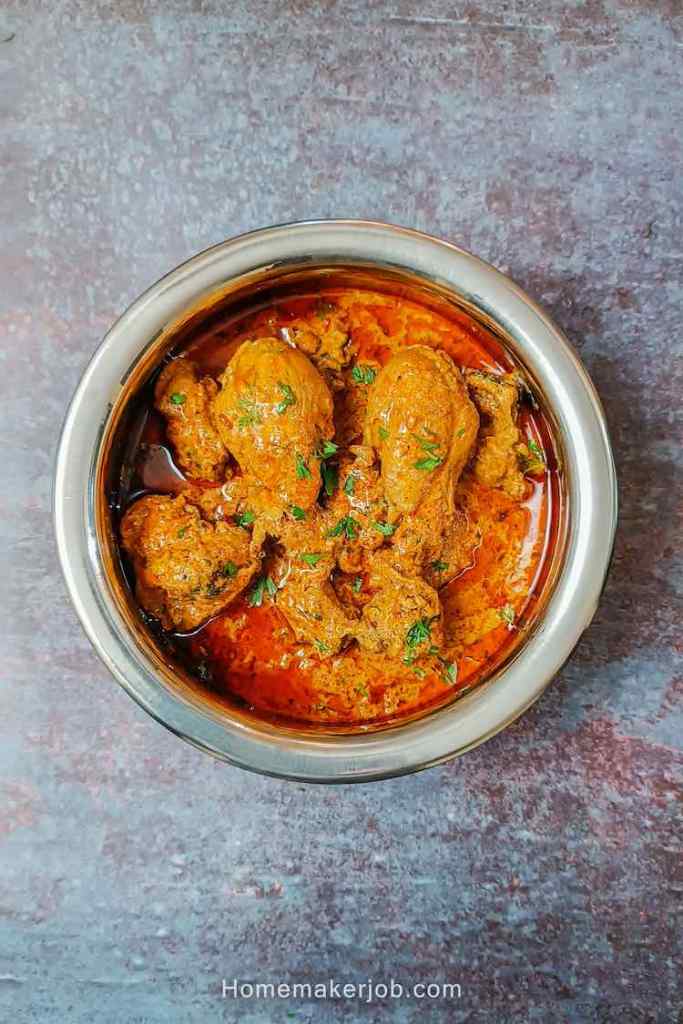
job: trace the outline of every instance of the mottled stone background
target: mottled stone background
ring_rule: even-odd
[[[51,1024],[323,1021],[680,1021],[680,951],[673,915],[683,892],[676,802],[681,762],[681,355],[683,7],[680,0],[515,0],[347,2],[18,0],[0,7],[0,328],[2,339],[2,686],[0,698],[0,1020]],[[452,238],[510,273],[551,311],[579,349],[604,398],[616,451],[623,507],[613,570],[600,612],[569,664],[542,700],[514,727],[456,763],[406,779],[362,787],[324,789],[262,779],[213,762],[156,725],[114,684],[89,647],[65,597],[53,549],[49,502],[54,447],[67,400],[105,328],[142,289],[186,256],[237,232],[276,221],[337,215],[378,217]],[[464,987],[459,1003],[239,1003],[221,1000],[221,979],[358,981],[393,976],[404,983],[449,979]]]

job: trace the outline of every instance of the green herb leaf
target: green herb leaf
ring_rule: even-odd
[[[270,576],[259,576],[248,596],[248,604],[252,607],[261,607],[266,592],[272,597],[276,595],[277,589]]]
[[[325,654],[330,653],[330,649],[328,645],[323,642],[323,641],[318,639],[314,639],[313,643],[317,651],[321,654]]]
[[[452,662],[450,663],[444,663],[443,672],[446,682],[450,685],[454,685],[457,680],[457,667],[456,663]]]
[[[546,468],[546,461],[545,454],[537,443],[533,440],[528,440],[526,444],[526,452],[521,445],[518,451],[518,460],[523,473],[529,473],[532,475],[538,475],[544,472]]]
[[[369,385],[373,383],[377,375],[377,370],[369,365],[364,365],[356,364],[353,368],[351,374],[352,378],[355,383]]]
[[[363,580],[361,576],[356,576],[351,584],[353,592],[358,593],[362,590]]]
[[[255,513],[249,510],[245,510],[244,512],[236,514],[234,518],[237,525],[245,529],[255,521]]]
[[[507,624],[508,629],[512,629],[515,619],[515,611],[513,606],[509,603],[498,610],[499,617]]]
[[[346,478],[343,489],[345,494],[350,496],[353,495],[356,478],[354,474],[350,473]]]
[[[324,440],[315,454],[318,459],[325,460],[336,454],[338,450],[339,446],[335,443],[329,440]]]
[[[170,402],[174,405],[179,406],[184,404],[186,400],[186,394],[176,392],[170,395]]]
[[[238,421],[238,428],[241,430],[247,427],[251,427],[262,423],[256,402],[252,397],[243,396],[238,399],[238,405],[243,414]]]
[[[389,523],[374,521],[373,524],[373,528],[383,535],[386,536],[390,536],[396,531],[396,526]]]
[[[431,567],[433,571],[438,572],[442,572],[448,569],[448,563],[444,562],[440,560],[436,560],[431,563]]]
[[[443,458],[434,456],[430,456],[414,462],[414,468],[419,470],[432,471],[439,467],[443,463]]]
[[[388,439],[389,435],[389,431],[385,427],[381,426],[378,428],[378,432],[380,439],[384,441]]]
[[[413,673],[420,679],[424,678],[426,674],[426,670],[422,667],[418,665],[413,665],[412,668]]]
[[[354,540],[360,527],[358,523],[350,516],[346,516],[341,518],[334,527],[327,532],[327,537],[335,537],[343,534],[347,540]]]
[[[290,508],[290,512],[292,516],[295,520],[304,520],[306,516],[306,512],[300,507],[296,505],[292,505]]]
[[[338,466],[325,462],[321,463],[321,471],[325,493],[331,497],[336,491],[338,484]]]
[[[421,618],[412,625],[407,632],[405,643],[408,648],[413,648],[431,639],[431,619]]]
[[[263,601],[265,586],[265,577],[259,577],[256,581],[248,596],[248,604],[252,607],[260,607]]]
[[[416,434],[413,435],[421,448],[425,451],[432,455],[438,452],[440,445],[438,438],[433,441],[423,438]]]
[[[296,399],[293,391],[290,385],[282,382],[278,382],[278,386],[283,396],[282,400],[274,407],[277,414],[283,414],[287,408],[296,404]]]
[[[222,570],[223,575],[228,578],[234,578],[237,574],[238,570],[238,566],[232,561],[228,561],[224,566]]]
[[[434,440],[422,437],[415,433],[413,436],[421,448],[428,453],[426,457],[415,462],[413,467],[420,470],[431,471],[435,469],[445,461],[443,457],[439,452],[440,442],[436,434],[433,435]],[[427,433],[433,433],[428,430]]]
[[[298,454],[296,456],[296,474],[299,479],[307,479],[311,478],[311,472],[306,463],[302,455]]]
[[[301,556],[301,560],[307,564],[314,567],[321,559],[324,555],[321,553],[303,553]]]
[[[178,538],[182,538],[185,536],[187,528],[186,527],[182,527],[182,528],[178,530],[177,535]]]
[[[461,427],[456,433],[456,438],[460,438],[464,436],[465,432],[465,428]]]

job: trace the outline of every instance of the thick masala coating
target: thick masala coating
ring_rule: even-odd
[[[191,630],[224,608],[247,586],[259,563],[250,555],[250,535],[245,529],[225,521],[210,523],[203,520],[197,508],[182,496],[149,495],[140,499],[129,508],[122,520],[121,535],[124,549],[132,559],[136,577],[136,593],[142,607],[161,622],[165,628],[182,631]]]
[[[318,371],[304,354],[279,338],[268,337],[244,342],[235,354],[220,379],[221,389],[213,400],[212,417],[221,439],[237,461],[245,478],[267,491],[269,501],[282,509],[292,504],[308,510],[315,504],[321,484],[320,465],[325,453],[325,443],[333,437],[332,400],[329,389]]]
[[[214,481],[222,479],[228,456],[227,452],[211,421],[209,408],[218,389],[214,380],[209,377],[199,378],[196,366],[191,360],[181,357],[174,360],[166,366],[160,375],[155,388],[155,406],[166,418],[168,438],[173,448],[178,465],[188,477]]]

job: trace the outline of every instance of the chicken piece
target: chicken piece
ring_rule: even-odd
[[[221,377],[221,389],[213,401],[212,412],[213,421],[223,442],[237,460],[245,477],[253,484],[263,488],[271,505],[280,509],[293,505],[307,510],[315,503],[320,487],[320,463],[326,442],[333,436],[332,399],[327,385],[306,356],[280,339],[268,337],[244,342],[235,354]]]
[[[429,584],[438,589],[444,586],[462,571],[472,560],[472,552],[477,542],[477,536],[469,523],[466,515],[457,505],[454,490],[442,483],[436,485],[421,505],[418,513],[405,516],[398,527],[392,541],[391,553],[395,565],[404,573],[421,575]]]
[[[188,632],[223,609],[246,587],[259,564],[250,554],[250,534],[245,530],[228,522],[208,523],[201,519],[198,509],[182,495],[177,497],[150,495],[140,499],[127,510],[121,525],[122,546],[131,558],[135,570],[137,599],[147,612],[159,619],[164,628]]]
[[[155,406],[164,416],[167,423],[167,436],[173,446],[178,464],[188,476],[213,481],[221,480],[229,456],[210,419],[209,407],[218,389],[215,381],[207,376],[199,380],[196,365],[190,360],[182,356],[168,364],[159,376],[155,389]]]
[[[517,379],[514,374],[498,376],[481,371],[471,371],[465,376],[473,400],[483,417],[479,443],[473,465],[474,477],[487,487],[498,487],[517,500],[524,496],[526,487],[522,471],[519,465],[518,454],[520,442],[520,433],[516,423],[519,394]]]
[[[214,522],[233,519],[238,510],[239,499],[242,495],[240,490],[235,489],[234,484],[241,482],[241,479],[227,481],[224,485],[208,487],[194,484],[190,484],[183,492],[188,502],[198,508],[202,517],[207,521]]]
[[[348,318],[345,312],[338,309],[334,303],[322,299],[317,302],[314,316],[304,320],[293,320],[280,330],[282,337],[307,355],[322,374],[330,374],[332,378],[336,378],[343,367],[349,363],[352,354],[348,326]]]
[[[378,466],[373,448],[357,445],[349,448],[342,456],[339,463],[339,485],[326,510],[327,532],[334,541],[335,554],[340,568],[345,572],[354,573],[362,569],[367,552],[375,550],[381,546],[386,535],[381,529],[392,530],[386,525],[387,509],[381,485]]]
[[[442,643],[442,610],[437,592],[418,576],[406,577],[393,567],[388,553],[382,553],[373,560],[369,586],[375,590],[374,597],[364,606],[361,620],[356,631],[356,637],[361,648],[376,653],[382,653],[393,659],[403,659],[409,662],[430,654]]]
[[[335,411],[334,415],[336,436],[342,445],[361,442],[366,417],[368,401],[375,380],[381,369],[381,364],[375,360],[368,358],[345,369],[341,378],[342,387],[334,393]]]
[[[475,408],[469,398],[460,373],[447,355],[424,346],[412,346],[397,353],[386,365],[378,377],[370,396],[364,434],[366,442],[376,446],[381,460],[381,480],[388,507],[387,521],[396,529],[391,542],[393,566],[407,577],[422,576],[435,585],[445,585],[468,561],[468,534],[466,517],[457,509],[455,498],[456,486],[477,434],[479,419]]]
[[[273,577],[277,587],[276,603],[298,640],[313,644],[320,655],[325,656],[336,654],[347,639],[355,633],[356,621],[342,606],[329,579],[334,566],[331,541],[326,535],[324,519],[314,510],[306,520],[283,520],[280,527],[281,554],[277,556],[273,565]]]
[[[369,397],[364,433],[364,444],[374,446],[380,455],[382,484],[389,508],[389,518],[393,523],[400,515],[415,513],[438,480],[453,490],[468,457],[480,423],[477,412],[469,398],[460,373],[448,355],[425,346],[411,346],[400,351],[392,357],[379,374]]]

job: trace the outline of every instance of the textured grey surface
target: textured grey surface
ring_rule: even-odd
[[[225,3],[61,0],[41,5],[27,0],[0,7],[0,271],[3,657],[0,705],[0,1019],[68,1024],[237,1020],[259,1024],[281,1021],[676,1021],[681,999],[676,904],[680,900],[681,658],[681,161],[683,14],[680,0],[417,2]],[[620,473],[622,512],[613,571],[599,614],[568,666],[538,705],[511,729],[455,764],[395,782],[332,790],[265,780],[213,763],[154,724],[116,687],[91,651],[65,598],[54,556],[49,513],[51,462],[64,407],[94,347],[111,321],[148,283],[197,250],[245,229],[299,217],[373,216],[443,234],[508,271],[553,313],[582,353],[605,401]],[[458,1002],[242,1001],[221,998],[221,979],[360,982],[368,977],[412,982],[449,980],[463,985]]]

